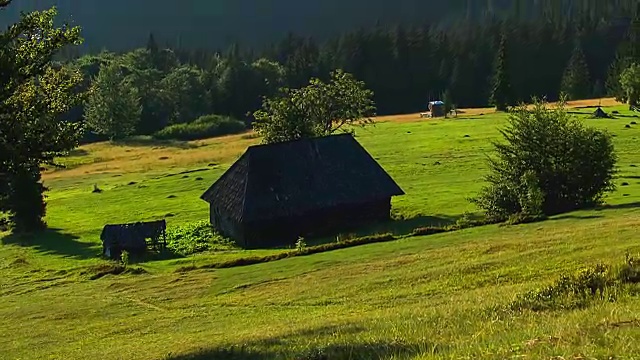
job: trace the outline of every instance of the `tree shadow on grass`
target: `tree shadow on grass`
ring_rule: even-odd
[[[596,211],[600,211],[614,209],[614,210],[621,209],[633,209],[640,208],[640,202],[634,202],[630,203],[616,204],[613,205],[607,204],[600,206],[595,209]]]
[[[310,245],[319,245],[334,242],[337,236],[343,239],[363,237],[378,234],[385,234],[390,233],[396,236],[403,236],[412,234],[415,229],[432,227],[437,228],[441,228],[456,224],[459,219],[463,218],[463,215],[452,216],[446,215],[441,215],[425,216],[421,215],[415,217],[403,219],[396,219],[385,222],[372,224],[343,230],[330,236],[321,236],[308,239]],[[470,220],[477,220],[481,218],[479,215],[472,215]]]
[[[455,224],[465,216],[463,215],[457,215],[453,216],[449,215],[437,215],[427,216],[419,215],[421,216],[403,219],[397,219],[383,223],[371,225],[355,233],[362,236],[378,233],[391,233],[398,236],[411,234],[415,229],[431,227],[440,228],[450,226]],[[483,218],[479,215],[474,214],[469,216],[469,220],[478,220]]]
[[[77,148],[68,152],[64,157],[77,157],[89,155],[89,153],[87,150],[79,148]]]
[[[93,244],[77,241],[79,237],[69,234],[64,233],[59,229],[48,229],[42,232],[31,234],[10,234],[1,239],[2,243],[32,248],[37,251],[47,254],[58,255],[75,259],[86,259],[98,257],[101,252]]]
[[[119,146],[142,147],[168,147],[182,149],[193,149],[198,147],[198,145],[184,141],[172,140],[162,140],[156,139],[152,137],[146,136],[140,136],[138,137],[133,137],[112,142],[113,145]]]
[[[421,344],[393,341],[372,341],[329,344],[321,347],[311,347],[305,350],[288,350],[294,341],[303,338],[316,338],[320,336],[331,336],[332,334],[361,333],[366,331],[365,327],[351,326],[342,328],[327,326],[329,327],[311,328],[276,337],[262,339],[240,345],[233,345],[201,350],[186,354],[166,356],[165,360],[207,360],[211,359],[240,360],[274,360],[278,359],[311,360],[366,360],[392,357],[396,359],[410,359],[423,352],[436,353],[441,352],[445,348],[432,344]]]
[[[603,216],[601,215],[583,215],[585,216],[568,214],[566,215],[556,216],[552,218],[548,219],[551,221],[568,220],[593,220],[603,218]]]

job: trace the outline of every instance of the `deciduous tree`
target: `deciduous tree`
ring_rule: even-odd
[[[623,97],[620,99],[629,103],[630,109],[634,109],[637,107],[640,100],[640,65],[633,63],[627,68],[623,71],[620,77],[620,84],[623,91]]]
[[[55,27],[54,22],[57,13],[55,8],[46,11],[23,14],[19,21],[0,34],[0,178],[4,183],[0,188],[0,211],[8,212],[15,232],[37,231],[45,227],[44,218],[46,211],[44,196],[45,188],[41,181],[41,166],[45,164],[54,165],[54,159],[77,146],[82,133],[80,124],[68,122],[65,115],[82,100],[77,87],[82,79],[80,72],[53,63],[53,56],[66,46],[81,44],[80,28],[67,26]],[[11,0],[0,0],[0,10],[10,5]]]
[[[114,62],[102,67],[98,75],[94,80],[89,93],[85,111],[85,116],[87,124],[98,133],[109,136],[110,140],[121,139],[134,133],[136,126],[140,120],[142,109],[137,88],[133,86],[131,79],[125,76],[119,63]]]
[[[364,82],[358,81],[351,74],[338,70],[331,73],[331,81],[325,83],[318,79],[312,79],[309,85],[300,89],[284,89],[281,95],[265,100],[263,104],[263,108],[254,114],[256,121],[253,126],[257,132],[264,137],[263,142],[272,143],[333,134],[338,131],[351,131],[350,126],[363,126],[373,123],[375,105],[372,99],[374,93],[366,88]]]

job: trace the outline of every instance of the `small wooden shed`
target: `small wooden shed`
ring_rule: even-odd
[[[237,244],[245,248],[264,248],[294,244],[299,237],[332,235],[340,231],[369,223],[390,220],[391,197],[405,194],[402,190],[367,151],[350,134],[345,134],[266,145],[251,146],[200,198],[210,203],[210,220],[215,229],[222,234],[235,240]]]
[[[143,254],[149,247],[158,250],[166,248],[166,221],[164,220],[150,222],[141,222],[125,224],[105,225],[100,236],[103,244],[103,255],[108,258],[117,260],[120,259],[122,252],[126,250],[130,253],[137,255]]]
[[[429,102],[429,110],[431,114],[431,117],[444,117],[446,114],[445,109],[445,105],[443,101],[433,101]]]

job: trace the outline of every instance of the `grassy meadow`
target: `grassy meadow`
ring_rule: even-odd
[[[562,215],[540,223],[515,226],[485,226],[461,231],[362,246],[248,266],[216,270],[176,271],[186,265],[199,265],[241,257],[273,254],[284,250],[226,251],[140,263],[145,273],[106,276],[92,281],[88,277],[101,266],[99,233],[105,224],[166,218],[169,227],[208,219],[208,205],[198,198],[250,145],[261,141],[251,133],[191,142],[154,142],[141,138],[115,144],[102,143],[83,146],[62,161],[68,169],[47,172],[49,234],[29,239],[4,234],[0,248],[0,359],[341,359],[503,359],[507,358],[628,359],[640,357],[640,296],[622,296],[616,301],[596,301],[588,307],[573,310],[502,312],[518,295],[551,283],[559,277],[600,262],[621,263],[627,252],[640,253],[640,126],[631,123],[640,120],[622,106],[607,100],[605,110],[619,112],[617,119],[589,119],[594,108],[581,108],[579,103],[571,110],[588,124],[614,133],[619,160],[618,188],[599,209]],[[473,109],[460,114],[458,118],[434,120],[412,115],[384,117],[373,127],[357,130],[357,138],[407,193],[393,200],[395,221],[361,230],[362,234],[390,232],[407,236],[415,227],[451,224],[465,214],[478,211],[467,200],[482,188],[486,162],[507,116],[484,109]]]

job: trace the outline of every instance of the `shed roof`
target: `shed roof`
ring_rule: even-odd
[[[382,199],[398,195],[404,195],[403,191],[385,171],[351,135],[345,134],[275,144],[251,146],[200,198],[216,205],[238,221],[246,222],[271,219],[339,205],[354,204]]]

